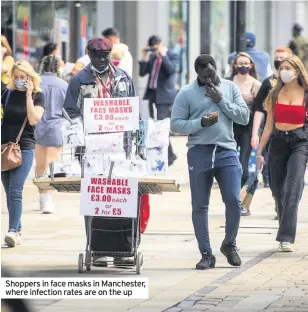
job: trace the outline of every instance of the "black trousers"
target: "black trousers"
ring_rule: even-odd
[[[306,170],[306,166],[308,157],[308,137],[306,129],[302,128],[294,131],[284,132],[275,129],[270,143],[269,152],[269,167],[272,193],[276,201],[279,224],[279,227],[276,240],[280,242],[287,242],[294,243],[296,234],[298,208],[304,187],[304,178]]]
[[[237,148],[240,148],[240,154],[239,159],[242,166],[243,172],[242,177],[241,184],[242,188],[245,184],[249,176],[249,172],[248,167],[252,149],[251,144],[252,128],[250,125],[246,126],[238,125],[239,124],[234,124],[234,137],[237,144]]]
[[[170,118],[171,116],[171,110],[172,104],[155,104],[155,102],[153,100],[149,100],[149,106],[150,118],[154,119],[154,109],[153,107],[154,103],[156,107],[157,111],[157,120],[162,120],[166,118]],[[170,160],[175,156],[170,140],[169,142],[168,151],[168,156],[169,162],[170,164]]]

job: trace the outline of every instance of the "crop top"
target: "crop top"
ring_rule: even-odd
[[[305,124],[306,115],[306,111],[305,100],[304,98],[302,105],[294,105],[282,104],[278,103],[278,99],[277,101],[274,108],[275,120],[277,123],[300,124]]]

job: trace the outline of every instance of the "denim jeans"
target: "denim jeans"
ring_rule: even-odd
[[[269,151],[269,167],[272,193],[275,198],[278,212],[279,227],[276,240],[280,242],[287,242],[294,243],[296,234],[298,208],[304,187],[304,179],[306,168],[308,152],[308,138],[305,130],[301,128],[294,131],[284,132],[275,129],[271,141]]]
[[[4,189],[6,193],[7,205],[8,210],[9,214],[9,232],[17,232],[21,231],[22,200],[23,190],[24,185],[27,178],[30,172],[33,163],[34,155],[34,149],[21,150],[22,154],[22,165],[15,169],[1,172],[1,178]]]
[[[239,159],[242,166],[243,173],[242,176],[241,182],[241,186],[242,188],[245,184],[249,176],[249,162],[251,154],[252,148],[251,146],[252,128],[251,126],[241,126],[243,125],[234,124],[234,137],[237,144],[237,148],[240,148],[240,154]]]
[[[212,145],[196,145],[188,150],[187,156],[188,162],[192,204],[192,220],[196,237],[198,242],[199,249],[201,254],[205,252],[212,252],[210,244],[208,222],[208,212],[211,190],[214,176],[217,181],[219,186],[223,201],[226,207],[225,212],[226,219],[225,230],[225,236],[224,243],[229,244],[235,244],[239,226],[241,213],[240,193],[241,187],[242,168],[237,155],[236,151],[226,149]]]

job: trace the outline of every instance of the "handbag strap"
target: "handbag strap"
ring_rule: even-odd
[[[28,120],[27,116],[24,120],[24,121],[20,130],[16,139],[16,144],[19,142],[23,132],[25,128],[26,124]]]
[[[308,124],[308,91],[306,90],[305,89],[304,97],[304,101],[306,109],[306,124]]]

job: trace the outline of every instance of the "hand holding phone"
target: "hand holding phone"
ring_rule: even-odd
[[[203,116],[201,120],[201,123],[203,127],[209,127],[217,123],[219,119],[219,112],[212,112],[214,113],[210,113]]]
[[[32,79],[29,77],[28,77],[25,83],[25,87],[27,91],[27,93],[32,95],[32,93],[34,89],[34,85]]]

